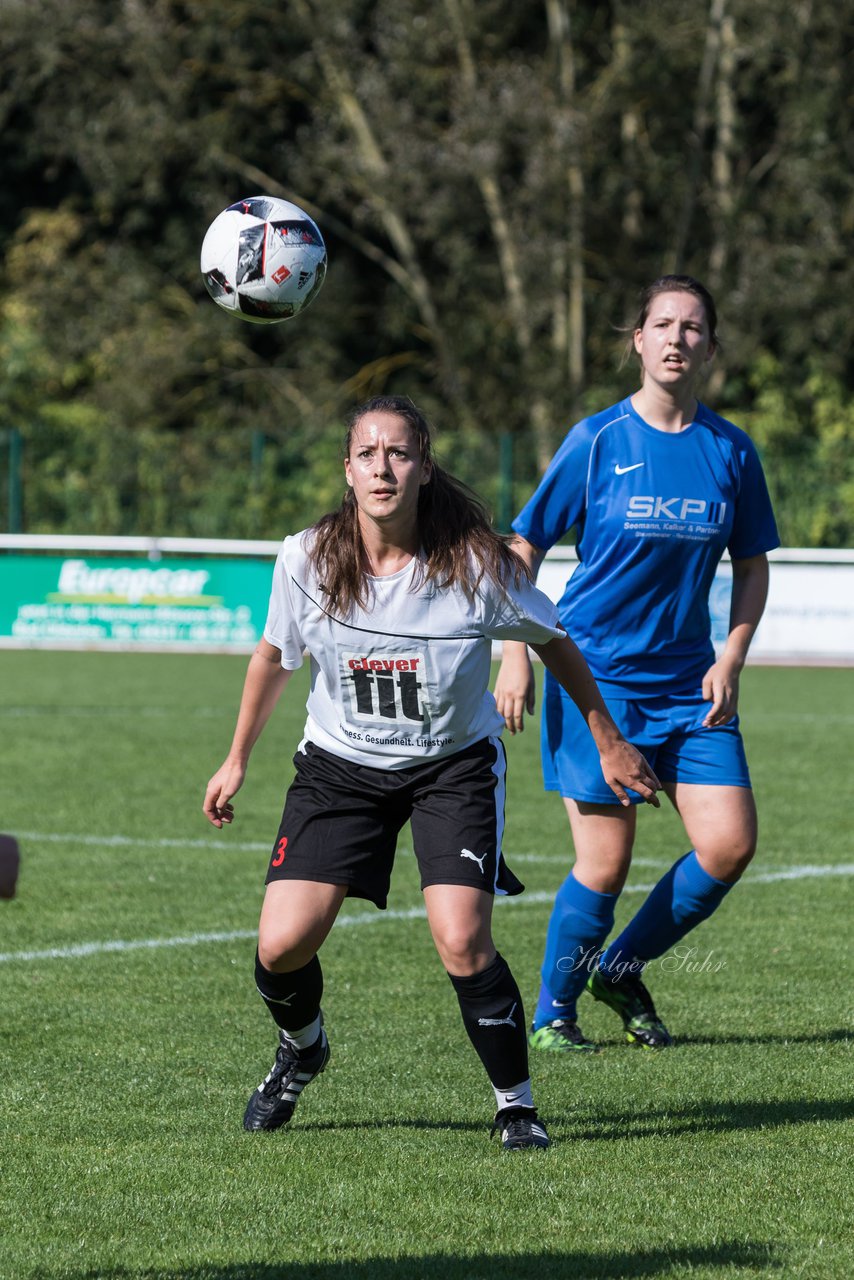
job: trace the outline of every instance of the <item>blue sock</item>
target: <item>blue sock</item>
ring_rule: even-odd
[[[618,895],[600,893],[582,885],[571,872],[558,891],[548,926],[542,970],[542,984],[533,1022],[535,1029],[559,1018],[575,1020],[577,999],[597,961],[599,951],[613,926],[615,906]]]
[[[654,887],[638,911],[623,931],[608,947],[600,963],[600,968],[606,972],[613,966],[614,977],[625,971],[624,966],[630,965],[635,973],[641,970],[644,963],[662,955],[691,930],[714,912],[732,886],[709,875],[700,864],[695,851],[691,851],[675,863]]]

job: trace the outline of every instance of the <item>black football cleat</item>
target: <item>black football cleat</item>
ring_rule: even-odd
[[[273,1067],[266,1078],[251,1095],[243,1118],[243,1128],[248,1131],[273,1131],[291,1121],[301,1090],[325,1069],[330,1055],[329,1043],[325,1031],[321,1030],[321,1037],[317,1049],[309,1056],[301,1057],[282,1034]]]
[[[503,1150],[508,1151],[533,1150],[543,1150],[549,1148],[550,1142],[544,1126],[538,1118],[536,1109],[531,1107],[513,1107],[503,1109],[497,1113],[489,1136],[499,1132]]]

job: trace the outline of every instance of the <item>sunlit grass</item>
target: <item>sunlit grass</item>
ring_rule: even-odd
[[[844,761],[854,755],[854,677],[847,671],[753,669],[744,678],[743,720],[762,821],[761,850],[744,883],[692,940],[722,964],[718,971],[655,973],[649,983],[679,1045],[654,1056],[625,1046],[613,1014],[585,999],[582,1023],[604,1052],[580,1063],[540,1054],[531,1061],[537,1098],[554,1142],[546,1155],[503,1156],[489,1136],[491,1092],[463,1033],[452,989],[437,960],[423,919],[386,916],[354,901],[343,912],[364,921],[335,929],[324,950],[325,1012],[334,1056],[326,1073],[305,1093],[292,1126],[278,1135],[246,1135],[239,1127],[246,1096],[270,1066],[274,1036],[252,983],[253,938],[266,863],[301,726],[306,677],[297,675],[255,753],[233,829],[217,834],[200,816],[203,786],[228,746],[245,663],[234,658],[3,652],[0,656],[2,829],[20,836],[23,858],[18,897],[0,904],[2,1007],[2,1280],[297,1280],[508,1277],[749,1276],[848,1277],[854,1257],[845,1229],[851,1128],[850,873],[764,881],[769,872],[854,865]],[[498,905],[494,930],[530,1005],[534,997],[550,895],[568,867],[568,837],[561,802],[540,790],[535,732],[510,741],[507,859],[528,886],[528,897]],[[618,926],[642,900],[638,891],[686,849],[675,815],[643,811],[633,876],[619,907]],[[405,832],[392,888],[391,911],[420,907],[418,883]],[[23,955],[107,943],[174,943],[27,959]]]

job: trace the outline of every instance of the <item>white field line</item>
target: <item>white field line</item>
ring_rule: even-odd
[[[0,953],[0,963],[27,962],[42,960],[81,958],[96,954],[149,950],[251,939],[257,937],[257,929],[187,934],[166,938],[93,942],[46,950]],[[774,872],[745,876],[745,883],[751,885],[817,878],[854,876],[854,864],[833,865],[807,865]],[[372,911],[339,916],[335,928],[368,925],[393,920],[427,919],[423,905],[403,910]],[[552,904],[554,892],[528,892],[522,897],[498,897],[496,903],[517,906]],[[622,893],[648,893],[654,885],[626,885]]]
[[[223,835],[222,839],[150,838],[141,838],[122,835],[100,836],[65,833],[23,832],[15,832],[15,838],[20,842],[28,841],[34,844],[61,843],[73,846],[87,846],[129,848],[194,848],[212,851],[233,849],[237,851],[272,850],[273,842],[231,840],[230,835]]]
[[[260,851],[271,852],[274,844],[264,841],[242,841],[233,839],[230,834],[223,834],[220,839],[140,838],[121,835],[103,836],[79,835],[60,833],[17,832],[16,839],[35,843],[62,843],[74,846],[87,846],[129,848],[176,848],[203,849],[211,851]],[[569,851],[561,854],[511,853],[504,856],[511,865],[519,862],[569,865]],[[632,864],[637,867],[663,867],[670,865],[666,859],[652,859],[635,857]],[[401,843],[397,851],[401,854],[412,854],[412,848]]]
[[[4,718],[19,718],[23,719],[61,716],[64,719],[77,717],[96,718],[101,719],[105,717],[142,718],[177,716],[184,720],[194,717],[213,718],[232,713],[227,709],[216,707],[189,707],[185,708],[127,705],[106,707],[89,705],[73,706],[47,704],[39,706],[34,705],[22,706],[6,706],[1,708]]]
[[[183,707],[129,704],[104,706],[92,705],[71,705],[50,703],[38,705],[10,705],[0,707],[3,718],[25,719],[54,718],[60,713],[63,719],[76,718],[162,718],[179,716],[183,720],[195,718],[215,719],[220,718],[233,719],[233,708],[201,705]],[[824,712],[801,711],[783,708],[763,711],[750,709],[751,725],[762,726],[779,723],[812,724],[842,723],[847,724],[854,723],[854,714],[843,710]],[[850,661],[840,657],[830,661],[830,666],[847,667],[851,665]],[[241,652],[241,656],[250,654],[248,649]]]

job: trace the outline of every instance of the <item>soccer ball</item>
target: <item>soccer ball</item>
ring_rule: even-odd
[[[327,258],[323,239],[315,222],[298,206],[277,197],[253,196],[231,205],[215,218],[204,237],[201,249],[201,270],[208,293],[219,306],[245,320],[255,323],[274,323],[290,319],[305,309],[319,292],[326,274]]]

